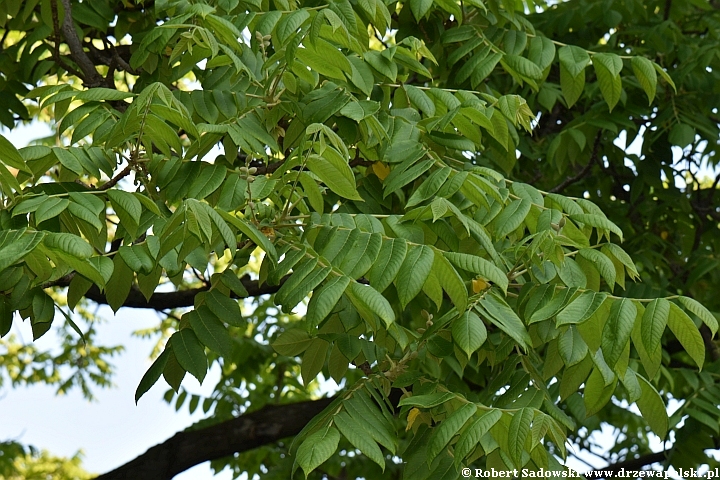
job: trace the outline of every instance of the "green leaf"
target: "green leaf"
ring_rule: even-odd
[[[624,376],[619,378],[628,393],[628,403],[634,403],[641,397],[642,393],[641,386],[638,380],[638,375],[632,369],[628,368]]]
[[[447,179],[452,170],[450,167],[443,167],[430,174],[424,181],[413,193],[407,202],[406,209],[418,204],[430,198],[437,193],[440,188]]]
[[[445,403],[455,398],[456,394],[449,392],[436,392],[436,393],[417,395],[402,398],[397,406],[414,406],[428,409]]]
[[[613,256],[622,263],[625,267],[627,271],[631,278],[635,279],[639,278],[639,274],[635,265],[630,256],[619,246],[615,244],[611,243],[606,243],[602,248],[603,253],[610,254],[610,256]]]
[[[179,363],[171,345],[165,349],[169,352],[169,355],[165,367],[162,373],[163,377],[171,388],[177,393],[179,392],[182,381],[185,377],[186,371]]]
[[[104,226],[98,215],[92,211],[82,204],[74,202],[68,204],[68,209],[72,215],[86,222],[95,228],[97,232],[100,232]],[[36,216],[36,222],[37,220],[37,214]]]
[[[230,358],[232,352],[233,342],[226,328],[217,316],[206,306],[202,306],[197,309],[185,314],[189,320],[190,325],[197,336],[204,345],[226,358]]]
[[[603,216],[592,214],[569,214],[570,219],[600,229],[609,230],[617,235],[622,242],[623,239],[623,233],[616,225]]]
[[[460,436],[458,441],[455,445],[455,449],[454,453],[455,459],[455,464],[458,465],[467,455],[473,451],[480,442],[480,439],[486,435],[490,430],[502,417],[502,412],[496,408],[488,411],[475,420],[465,428]]]
[[[598,53],[593,55],[593,64],[598,80],[601,92],[609,107],[611,112],[619,100],[622,92],[622,84],[620,76],[620,72],[623,68],[623,64],[621,59],[618,55],[610,53]]]
[[[525,199],[516,199],[506,206],[493,222],[496,230],[496,237],[501,238],[506,236],[517,229],[524,221],[531,208],[531,203]]]
[[[23,230],[7,231],[7,235],[0,244],[0,271],[4,270],[8,267],[16,263],[33,250],[42,241],[45,234],[41,232],[26,232],[24,228]]]
[[[285,44],[289,37],[294,34],[306,20],[310,18],[310,15],[306,9],[300,9],[291,13],[278,22],[275,28],[276,37],[280,45]]]
[[[55,197],[48,197],[44,202],[40,204],[35,212],[35,219],[37,225],[44,221],[57,216],[65,210],[70,204],[69,200]]]
[[[667,324],[670,329],[683,347],[701,370],[703,368],[705,357],[705,346],[697,327],[690,317],[675,304],[670,301],[670,310]]]
[[[46,247],[59,250],[77,258],[84,260],[90,258],[94,252],[92,247],[83,239],[75,235],[67,233],[49,233],[45,235],[43,240]]]
[[[694,314],[703,321],[711,331],[711,335],[714,337],[718,330],[718,322],[714,315],[701,304],[692,298],[684,296],[680,296],[679,301],[686,309]]]
[[[113,259],[114,266],[112,275],[106,285],[106,298],[113,311],[117,312],[124,303],[129,293],[134,277],[134,272],[127,265],[120,255],[116,255]]]
[[[463,280],[455,269],[445,257],[440,250],[435,250],[434,260],[432,267],[432,271],[439,281],[442,287],[450,298],[458,311],[465,311],[468,299],[468,292]]]
[[[350,283],[348,291],[351,300],[357,306],[367,309],[382,319],[388,328],[395,320],[395,314],[389,302],[376,290],[372,287],[367,285],[363,285],[353,281]]]
[[[358,194],[353,173],[347,161],[335,149],[327,147],[321,155],[310,154],[307,161],[308,168],[324,183],[334,192],[339,195],[350,200],[363,201],[362,197]]]
[[[422,245],[420,246],[411,246],[406,256],[395,280],[395,284],[403,310],[408,304],[421,290],[432,268],[434,260],[434,252],[429,246]]]
[[[67,148],[59,147],[53,147],[52,149],[54,154],[61,164],[67,169],[71,171],[79,176],[82,175],[83,171],[82,165],[79,161]]]
[[[531,313],[527,323],[530,324],[540,322],[551,318],[567,306],[577,290],[574,288],[569,288],[557,292],[549,302],[537,310]]]
[[[158,380],[164,371],[169,355],[170,350],[165,349],[155,360],[143,376],[135,392],[135,401],[137,405],[139,400]]]
[[[204,379],[208,369],[207,360],[204,349],[193,330],[186,328],[174,333],[170,338],[169,342],[172,347],[178,362],[183,368],[197,378],[201,384]]]
[[[388,196],[399,189],[413,181],[431,168],[435,164],[435,160],[431,159],[427,159],[416,163],[409,168],[406,169],[398,167],[392,170],[383,182],[384,184],[384,197]]]
[[[37,196],[25,196],[23,200],[14,207],[12,215],[13,217],[19,215],[35,212],[40,206],[50,198],[45,194]]]
[[[607,293],[601,292],[585,291],[574,300],[557,315],[556,324],[559,327],[566,324],[581,324],[590,318],[600,307],[607,297]]]
[[[673,90],[677,93],[677,89],[674,83],[674,82],[670,76],[661,66],[654,62],[653,63],[653,67],[655,68],[656,72],[660,74],[663,79],[671,86],[672,86]]]
[[[312,341],[312,339],[306,331],[299,328],[293,328],[283,332],[272,344],[273,349],[282,355],[293,357],[299,355],[307,349]]]
[[[220,291],[213,289],[206,294],[205,299],[205,303],[212,313],[216,315],[220,320],[232,326],[240,327],[244,326],[238,302],[221,293]],[[237,279],[235,275],[230,273],[229,277]],[[242,283],[238,282],[243,289]],[[226,280],[228,277],[224,277]]]
[[[580,363],[587,355],[588,351],[588,347],[577,329],[572,325],[570,325],[565,332],[559,336],[558,343],[558,351],[567,368]]]
[[[576,46],[562,46],[559,51],[559,59],[561,66],[563,66],[573,78],[577,77],[586,67],[590,62],[590,58],[586,50]]]
[[[589,417],[599,412],[607,403],[610,399],[617,383],[613,382],[608,386],[605,385],[603,377],[599,370],[596,367],[592,372],[585,383],[585,388],[583,394],[586,411],[586,417]]]
[[[661,364],[662,358],[662,348],[656,348],[653,352],[648,352],[645,347],[642,338],[642,316],[639,315],[640,318],[636,318],[635,326],[631,335],[632,341],[640,359],[642,365],[649,378],[654,378]],[[644,317],[644,310],[641,305],[638,309]]]
[[[428,117],[431,117],[435,115],[435,105],[431,98],[422,90],[412,85],[406,85],[404,88],[411,102]]]
[[[572,76],[566,65],[561,63],[560,68],[560,82],[563,95],[565,98],[568,108],[572,107],[580,97],[584,89],[585,83],[585,69],[580,70],[576,76]]]
[[[275,305],[285,305],[287,300],[309,275],[311,275],[318,263],[318,257],[311,257],[313,258],[303,260],[293,271],[292,275],[286,280],[278,291],[275,296]],[[293,307],[297,304],[288,305],[289,309]]]
[[[495,292],[491,291],[489,294],[485,295],[475,307],[479,312],[508,335],[520,345],[523,349],[527,349],[532,342],[528,333],[524,325],[518,316],[502,298],[498,296]]]
[[[205,164],[204,168],[201,168],[200,173],[193,181],[189,188],[187,195],[188,197],[198,199],[204,199],[222,185],[226,177],[227,169],[223,166],[218,164],[210,165]]]
[[[345,409],[353,419],[367,427],[366,430],[375,441],[387,448],[390,452],[394,454],[396,450],[396,436],[394,433],[394,428],[390,422],[393,417],[389,414],[384,414],[380,410],[378,402],[372,399],[368,393],[368,389],[373,387],[369,387],[355,392],[350,400],[344,402]]]
[[[412,12],[415,18],[419,22],[428,12],[433,4],[433,0],[410,0],[409,4]]]
[[[531,39],[528,51],[528,58],[532,61],[542,70],[544,70],[551,65],[555,57],[556,50],[555,45],[550,39],[542,36],[536,36]]]
[[[25,162],[15,146],[2,135],[0,133],[0,161],[9,166],[24,171],[28,171],[28,168]]]
[[[495,52],[482,59],[472,71],[471,78],[471,85],[475,88],[492,73],[498,63],[502,58],[502,54],[498,52]],[[460,76],[458,71],[458,81]]]
[[[670,302],[662,298],[651,301],[646,308],[642,320],[641,328],[643,344],[647,352],[653,352],[660,347],[661,340],[668,320],[670,309]]]
[[[592,263],[606,282],[611,290],[614,288],[616,277],[616,273],[615,266],[609,258],[601,252],[595,249],[584,248],[579,250],[579,255]]]
[[[348,57],[349,62],[350,61],[352,72],[350,79],[355,86],[368,96],[370,96],[374,87],[374,83],[375,81],[373,73],[369,66],[361,59],[355,56]]]
[[[530,425],[533,419],[534,415],[533,409],[525,407],[514,413],[508,431],[508,441],[509,453],[515,464],[519,466],[523,464],[522,459],[522,455],[525,449],[525,442],[530,432]]]
[[[487,338],[487,330],[483,321],[472,311],[466,311],[452,322],[452,336],[455,343],[459,348],[465,352],[468,358],[483,345]]]
[[[634,303],[628,299],[624,298],[613,302],[609,317],[603,329],[601,345],[604,358],[607,364],[613,368],[620,358],[624,349],[629,341],[633,329],[637,311]]]
[[[385,457],[375,441],[371,440],[371,436],[366,430],[366,426],[352,418],[347,412],[341,412],[333,417],[333,421],[343,435],[353,446],[359,450],[374,462],[380,466],[383,471],[385,467]]]
[[[505,67],[525,77],[536,80],[540,80],[543,75],[542,70],[534,63],[526,58],[516,55],[505,55],[501,60],[501,61]]]
[[[377,291],[382,292],[391,284],[396,277],[405,259],[408,248],[407,243],[404,239],[398,238],[384,240],[377,258],[374,263],[368,275],[368,279],[370,283]]]
[[[296,287],[289,291],[282,300],[275,300],[283,305],[283,311],[288,312],[309,295],[311,291],[315,289],[329,274],[332,270],[332,267],[328,266],[315,269],[302,279],[302,281],[298,283]],[[281,294],[279,290],[277,294]]]
[[[296,462],[301,466],[306,476],[331,457],[337,449],[340,438],[340,434],[336,428],[329,424],[306,438],[304,442],[299,446],[296,456]]]
[[[121,246],[118,251],[119,254],[125,262],[133,271],[142,273],[147,275],[151,273],[155,267],[155,263],[145,245],[135,245],[131,246]]]
[[[315,338],[310,343],[302,356],[301,374],[303,383],[306,387],[319,373],[325,363],[330,344],[326,341],[319,338]]]
[[[492,263],[478,256],[469,254],[450,252],[444,252],[445,256],[453,263],[464,270],[480,275],[485,279],[499,286],[503,292],[507,293],[507,290],[509,282],[506,274]]]
[[[382,243],[382,235],[377,232],[371,234],[366,232],[361,232],[358,236],[351,248],[352,255],[346,255],[344,259],[338,268],[351,278],[359,278],[366,274],[370,268],[374,265],[380,251]]]
[[[636,403],[643,417],[648,423],[655,434],[662,438],[666,436],[669,422],[666,408],[662,399],[655,388],[642,376],[636,375],[640,385],[642,393],[640,398]]]
[[[644,57],[637,56],[633,57],[631,62],[634,74],[647,96],[650,104],[651,104],[655,96],[657,83],[657,74],[653,66],[653,62]]]
[[[308,305],[306,319],[311,326],[316,326],[329,315],[345,291],[351,281],[350,277],[343,275],[329,279],[320,289],[315,291]]]
[[[297,49],[296,54],[297,58],[316,72],[327,77],[341,80],[345,80],[345,73],[352,74],[351,66],[347,58],[334,46],[322,38],[318,38],[313,42],[306,42],[303,48]]]
[[[277,253],[274,246],[265,235],[258,230],[255,226],[244,220],[221,210],[217,212],[226,220],[241,231],[241,232],[258,246],[266,252],[266,253],[272,260],[277,261]]]
[[[74,96],[76,100],[84,100],[88,102],[95,101],[120,101],[135,96],[135,93],[119,91],[115,89],[99,87],[95,88],[89,89],[78,93]]]
[[[122,225],[133,238],[136,235],[142,213],[142,206],[140,202],[135,196],[130,193],[114,189],[109,189],[108,194],[111,204],[119,219]]]
[[[456,410],[440,423],[438,427],[434,428],[429,443],[426,462],[431,465],[433,461],[465,424],[477,411],[477,406],[473,403],[466,403]]]

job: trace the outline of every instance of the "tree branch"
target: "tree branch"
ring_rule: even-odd
[[[593,474],[588,474],[587,478],[610,478],[622,469],[629,470],[638,470],[642,467],[664,461],[671,450],[669,449],[660,452],[644,455],[637,458],[627,460],[613,464],[599,470],[602,472],[612,473],[612,475],[608,475],[605,477],[598,477]]]
[[[579,181],[588,176],[593,166],[597,160],[597,155],[600,143],[602,131],[598,131],[596,135],[590,159],[588,163],[578,174],[573,177],[568,178],[564,181],[550,190],[551,193],[556,193],[560,192],[569,186]]]
[[[107,190],[111,188],[117,184],[120,180],[130,174],[132,170],[132,164],[128,164],[124,169],[111,179],[107,182],[98,188],[98,190]]]
[[[325,398],[319,400],[283,405],[268,405],[257,411],[202,429],[179,432],[164,442],[151,448],[142,455],[112,471],[99,476],[96,480],[126,480],[149,479],[160,480],[171,479],[176,475],[200,463],[247,451],[298,434],[306,424],[332,402],[334,398]]]
[[[285,163],[285,159],[280,161],[274,162],[267,164],[250,165],[252,168],[253,166],[257,169],[253,175],[262,175],[271,174],[278,170]],[[358,157],[348,162],[350,167],[361,166],[368,166],[372,165],[373,161],[364,160]],[[296,167],[292,170],[299,170],[299,167]]]
[[[208,287],[201,287],[192,289],[169,292],[155,292],[148,301],[141,292],[133,285],[122,307],[151,309],[159,311],[194,306],[194,299],[197,294],[208,290]],[[254,297],[266,294],[276,293],[288,276],[282,278],[278,285],[260,285],[245,274],[240,280],[248,293],[247,297]],[[107,296],[94,284],[83,297],[100,304],[108,304]],[[56,287],[67,287],[75,274],[70,274],[51,283],[43,285],[43,288]],[[234,295],[233,298],[246,298]]]
[[[90,60],[84,50],[81,42],[77,35],[72,17],[72,11],[71,0],[61,0],[64,10],[64,17],[62,27],[62,32],[69,47],[73,58],[84,74],[83,82],[89,87],[97,87],[105,84],[104,80],[100,75],[95,68],[95,64]]]
[[[663,18],[666,22],[669,18],[672,5],[672,0],[666,0],[664,9]]]

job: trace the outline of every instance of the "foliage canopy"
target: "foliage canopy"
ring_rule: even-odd
[[[2,365],[13,384],[49,382],[63,389],[107,384],[114,347],[95,346],[89,301],[120,308],[151,308],[163,313],[156,357],[137,388],[136,401],[163,376],[170,400],[212,413],[196,430],[219,432],[232,421],[262,422],[260,414],[275,412],[281,434],[249,433],[213,450],[189,443],[195,463],[206,460],[263,478],[458,478],[461,466],[563,470],[568,444],[587,450],[604,423],[622,431],[607,461],[665,462],[678,468],[718,463],[704,452],[718,446],[720,390],[716,316],[720,304],[712,286],[718,275],[716,186],[698,180],[699,166],[714,166],[717,140],[718,5],[704,1],[590,1],[366,0],[296,1],[284,0],[148,1],[4,0],[0,2],[1,39],[0,121],[9,127],[33,119],[50,122],[56,135],[19,150],[0,136],[0,332],[4,337],[19,318],[29,321],[35,339],[60,322],[64,355],[54,357],[6,337]],[[161,471],[141,459],[102,478],[168,478],[191,465],[167,463]],[[209,399],[187,394],[181,383],[187,372],[202,381],[213,362],[222,366],[222,379]],[[341,385],[333,400],[317,400],[320,375]],[[639,155],[616,145],[623,138],[644,140]],[[667,442],[663,457],[650,455],[652,434]],[[671,398],[683,402],[670,418],[665,406]],[[55,371],[32,367],[50,361]]]

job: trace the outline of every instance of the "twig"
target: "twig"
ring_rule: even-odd
[[[588,176],[593,166],[597,160],[597,153],[599,148],[601,137],[601,130],[596,135],[591,156],[588,163],[578,174],[573,177],[568,178],[560,184],[549,190],[550,193],[557,193],[563,190],[567,187],[579,181]]]
[[[130,174],[132,170],[132,165],[128,164],[125,168],[114,177],[103,185],[97,188],[100,190],[107,190],[111,188],[117,184],[120,180]]]

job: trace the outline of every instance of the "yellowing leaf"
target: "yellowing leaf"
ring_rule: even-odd
[[[406,431],[408,431],[412,428],[413,424],[417,418],[421,413],[421,411],[417,408],[412,408],[408,414],[407,419],[408,425],[407,423]]]
[[[390,168],[386,165],[381,162],[374,162],[372,165],[372,169],[376,176],[382,181],[388,176],[390,172]]]
[[[473,293],[479,293],[485,290],[489,287],[489,283],[486,280],[481,277],[478,277],[472,280],[472,287]]]

